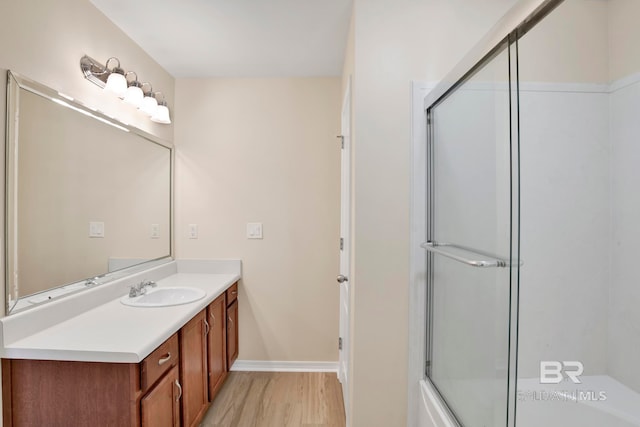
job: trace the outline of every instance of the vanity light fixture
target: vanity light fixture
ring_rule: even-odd
[[[121,68],[119,59],[114,57],[109,58],[104,65],[85,54],[80,61],[81,69],[86,79],[109,92],[115,93],[119,97],[126,103],[136,107],[149,116],[156,123],[171,124],[169,110],[165,99],[162,95],[162,100],[159,104],[155,96],[161,92],[154,92],[150,83],[139,83],[137,73],[132,71],[126,72]],[[115,61],[118,63],[115,67],[109,69],[109,65]],[[134,76],[132,80],[128,76]],[[145,90],[147,85],[149,91]]]

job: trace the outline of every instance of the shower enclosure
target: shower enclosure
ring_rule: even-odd
[[[526,427],[640,427],[640,276],[635,266],[640,253],[636,244],[640,237],[640,55],[640,0],[556,0],[542,2],[537,11],[516,27],[459,80],[427,101],[427,228],[424,244],[427,267],[427,338],[425,378],[432,385],[452,422],[467,427],[511,426]]]

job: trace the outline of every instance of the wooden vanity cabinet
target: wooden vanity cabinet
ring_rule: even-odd
[[[141,386],[143,394],[154,384],[157,382],[160,377],[172,367],[178,365],[180,359],[178,335],[177,333],[173,335],[157,348],[141,362]]]
[[[140,403],[142,423],[142,427],[180,427],[180,401],[182,392],[179,380],[179,370],[178,366],[174,366],[158,383],[157,385],[142,398]]]
[[[207,342],[208,352],[208,370],[209,392],[209,402],[213,401],[217,393],[222,386],[227,376],[228,371],[227,366],[226,341],[226,295],[222,294],[207,307],[207,320],[210,326]]]
[[[140,363],[115,363],[2,359],[3,393],[3,426],[43,426],[104,425],[144,427],[169,426],[179,426],[180,401],[178,336],[174,334]]]
[[[140,426],[140,416],[139,403],[141,396],[139,364],[79,362],[40,360],[2,359],[3,392],[3,423],[5,427],[40,426],[57,427],[80,426]]]
[[[206,336],[209,328],[205,318],[206,310],[202,310],[179,331],[180,343],[180,375],[183,392],[182,397],[182,425],[186,427],[197,425],[207,410],[209,401],[208,396],[207,346]]]
[[[140,402],[141,420],[141,427],[154,427],[159,426],[176,427],[180,426],[180,404],[182,392],[182,387],[179,380],[179,362],[180,358],[178,334],[174,334],[141,362],[141,388],[143,396]]]
[[[229,369],[238,356],[238,315],[237,282],[139,363],[119,363],[2,359],[3,426],[8,427],[36,426],[107,425],[140,427],[197,426],[226,378]]]
[[[238,283],[236,282],[227,289],[225,293],[226,295],[226,300],[227,306],[231,305],[233,302],[237,300],[238,290]]]

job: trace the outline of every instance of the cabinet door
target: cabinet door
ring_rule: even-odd
[[[14,359],[2,359],[3,399],[3,422],[6,427],[39,426],[140,426],[140,409],[138,400],[140,388],[140,370],[138,364]]]
[[[206,355],[206,341],[205,310],[203,310],[180,330],[180,376],[183,390],[182,403],[182,425],[186,427],[197,425],[208,407],[208,378]]]
[[[210,326],[210,330],[208,336],[208,358],[209,380],[209,401],[213,401],[217,392],[224,382],[227,373],[226,340],[225,330],[226,326],[226,304],[225,293],[210,304],[207,310],[207,319]]]
[[[237,358],[238,354],[238,302],[236,299],[227,309],[227,364],[229,370],[233,363]]]
[[[180,406],[179,406],[181,391],[178,379],[178,367],[175,366],[158,382],[156,386],[141,399],[141,405],[142,427],[176,427],[180,426]]]

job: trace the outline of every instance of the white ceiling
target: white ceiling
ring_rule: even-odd
[[[251,77],[336,76],[341,74],[352,4],[352,0],[89,0],[174,77]]]

